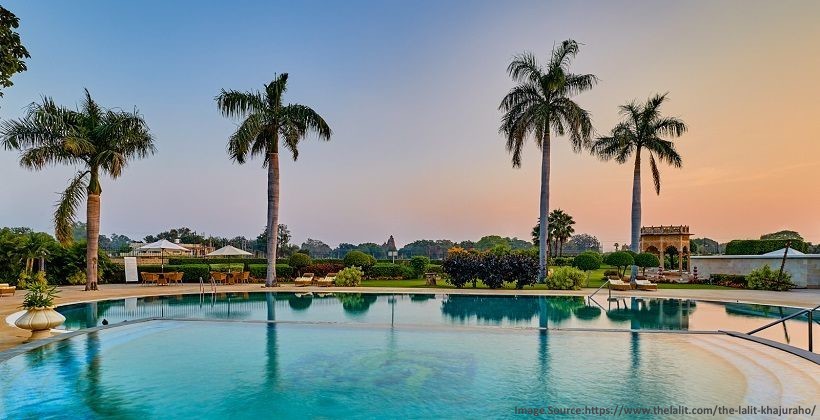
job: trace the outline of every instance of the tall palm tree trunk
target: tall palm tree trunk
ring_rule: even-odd
[[[100,226],[100,194],[89,191],[87,198],[87,242],[86,265],[86,276],[87,278],[85,290],[98,290],[98,269],[98,246]]]
[[[547,248],[549,245],[547,231],[548,233],[549,191],[550,167],[550,141],[549,126],[547,125],[542,143],[542,163],[541,178],[540,201],[540,215],[539,244],[539,266],[538,283],[545,283],[548,270],[548,257]]]
[[[640,238],[641,216],[641,151],[640,146],[636,151],[635,163],[633,177],[633,189],[631,221],[631,241],[630,248],[633,252],[640,253]],[[638,267],[633,264],[631,268],[630,282],[636,281]]]
[[[267,248],[268,252],[267,259],[266,287],[272,287],[277,285],[276,273],[278,226],[279,196],[280,185],[278,151],[275,151],[269,154],[268,169],[268,211],[267,230],[268,234],[267,241]]]

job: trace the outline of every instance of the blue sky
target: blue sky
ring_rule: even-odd
[[[691,224],[696,234],[724,241],[785,228],[799,229],[809,239],[820,240],[820,224],[810,209],[820,207],[820,197],[795,193],[813,188],[809,178],[818,172],[816,104],[818,59],[818,2],[791,2],[781,6],[760,2],[696,2],[659,4],[652,2],[195,2],[13,1],[3,4],[21,18],[21,35],[32,56],[28,71],[13,78],[15,83],[0,101],[0,119],[19,117],[25,105],[45,94],[66,105],[75,104],[86,87],[103,106],[140,109],[155,137],[159,154],[148,160],[134,162],[119,181],[103,183],[102,230],[137,237],[184,225],[209,234],[256,236],[265,225],[265,173],[258,160],[239,167],[228,160],[224,145],[236,123],[218,115],[213,99],[221,88],[258,89],[278,72],[290,72],[287,100],[312,106],[329,121],[335,133],[330,143],[304,142],[298,162],[282,160],[282,222],[289,225],[298,243],[309,236],[329,242],[383,242],[392,233],[400,244],[419,238],[474,239],[492,233],[527,238],[537,216],[539,162],[534,147],[528,149],[523,169],[512,169],[498,132],[498,103],[511,84],[504,71],[512,55],[528,49],[545,58],[555,42],[571,37],[585,44],[574,65],[575,71],[596,73],[602,82],[577,100],[592,112],[597,131],[606,133],[617,120],[617,106],[630,99],[670,91],[667,113],[686,119],[692,130],[679,144],[687,165],[681,170],[663,169],[665,187],[660,197],[645,194],[645,224]],[[592,233],[608,244],[628,240],[630,168],[572,153],[560,138],[553,153],[553,204],[575,214],[577,231]],[[26,225],[51,232],[52,205],[73,169],[55,167],[35,174],[17,167],[15,153],[1,152],[0,177],[4,179],[0,215],[3,225]],[[754,197],[738,192],[753,185],[760,196],[783,200],[791,213],[781,217],[751,211],[739,222],[732,212],[755,205]],[[786,178],[792,182],[788,196],[777,186]],[[740,160],[736,147],[746,148]],[[776,79],[778,84],[755,82]]]

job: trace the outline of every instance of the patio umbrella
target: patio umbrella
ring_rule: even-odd
[[[167,249],[175,250],[190,251],[186,248],[181,246],[163,239],[158,241],[144,245],[137,249],[143,250],[156,249],[160,249],[161,253],[161,270],[164,274],[164,250]]]
[[[205,255],[208,257],[217,256],[247,256],[252,255],[251,253],[237,248],[230,245],[228,245]]]

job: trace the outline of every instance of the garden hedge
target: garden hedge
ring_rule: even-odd
[[[194,283],[199,282],[199,278],[201,277],[203,281],[209,281],[210,277],[210,267],[206,264],[185,264],[181,265],[164,265],[164,272],[183,272],[183,282],[190,282]],[[138,265],[138,272],[148,272],[157,273],[162,271],[162,267],[159,265]]]
[[[367,276],[371,278],[398,278],[411,279],[416,277],[412,268],[407,265],[387,263],[378,263],[367,269]]]
[[[774,240],[733,240],[726,244],[725,255],[759,255],[785,248],[787,240],[783,239],[776,239]],[[809,251],[809,246],[805,241],[791,240],[790,248],[806,253]]]
[[[248,271],[250,271],[252,277],[259,279],[265,279],[267,275],[267,264],[250,264],[248,267]],[[277,274],[277,278],[292,279],[294,271],[293,268],[286,264],[277,264],[276,267]]]

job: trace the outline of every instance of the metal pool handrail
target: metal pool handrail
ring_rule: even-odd
[[[784,317],[748,332],[745,334],[751,335],[786,321],[807,313],[808,319],[808,351],[813,352],[813,312],[819,309],[820,305],[818,305],[810,309],[804,309],[788,316]]]
[[[598,289],[587,297],[588,299],[592,299],[592,297],[596,294],[605,286],[609,284],[610,280],[608,278]],[[610,289],[610,293],[611,295],[611,291]]]

